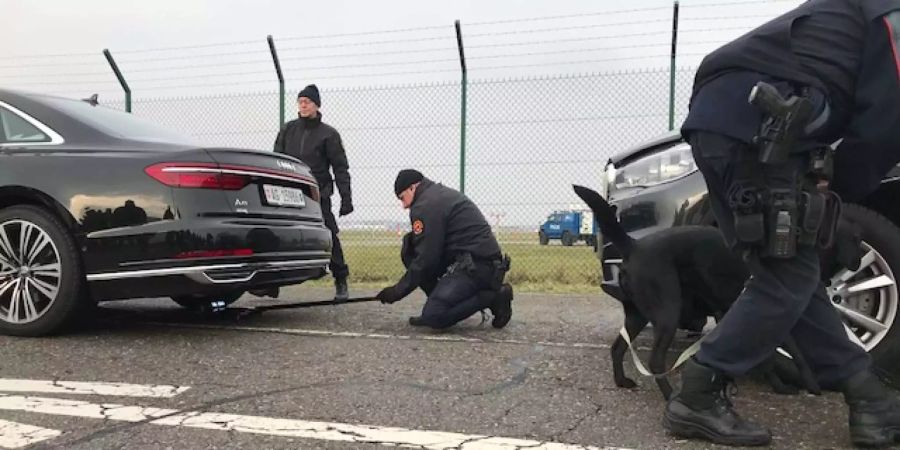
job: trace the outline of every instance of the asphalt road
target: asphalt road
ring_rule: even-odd
[[[612,380],[608,348],[623,318],[616,301],[598,294],[587,296],[518,295],[515,301],[513,322],[504,330],[495,330],[474,317],[447,332],[436,333],[410,327],[405,320],[422,306],[419,294],[391,306],[372,303],[267,312],[240,318],[233,311],[210,317],[188,312],[162,298],[104,304],[94,321],[67,335],[36,339],[0,337],[0,447],[88,449],[163,449],[280,448],[371,449],[397,447],[439,449],[593,448],[716,448],[707,444],[676,439],[666,434],[660,424],[663,402],[653,382],[639,378],[639,389],[617,389]],[[774,429],[774,448],[846,448],[850,445],[846,427],[846,409],[839,395],[779,397],[754,380],[741,380],[734,400],[740,411]],[[283,300],[320,300],[330,292],[299,287],[282,292]],[[247,296],[234,306],[272,303]],[[644,348],[649,340],[643,336],[636,344]],[[677,344],[682,349],[690,342],[682,337]],[[638,378],[629,361],[625,370]]]

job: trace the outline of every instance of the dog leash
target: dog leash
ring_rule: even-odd
[[[677,359],[673,366],[668,370],[661,374],[654,374],[645,367],[641,361],[636,351],[633,347],[632,343],[624,326],[620,329],[619,334],[623,337],[632,356],[634,364],[638,371],[645,376],[655,378],[662,378],[672,373],[683,364],[698,351],[702,342],[706,335],[704,335],[685,350]],[[779,346],[775,351],[789,359],[794,359],[787,351]]]
[[[632,344],[631,340],[624,326],[620,330],[619,334],[625,341],[633,359],[634,365],[641,374],[648,377],[657,378],[663,378],[672,373],[698,351],[705,335],[696,341],[683,352],[677,359],[673,366],[665,372],[660,374],[655,374],[650,371],[644,366]]]

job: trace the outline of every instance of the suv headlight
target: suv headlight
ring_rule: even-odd
[[[600,181],[600,188],[599,192],[605,199],[610,191],[610,187],[615,179],[616,168],[610,160],[606,165],[604,169],[603,175]]]
[[[690,146],[684,142],[669,148],[639,159],[617,169],[612,173],[613,181],[609,184],[609,189],[623,189],[633,187],[645,187],[667,182],[683,177],[697,170],[696,164],[693,159]],[[607,168],[607,176],[611,173]]]

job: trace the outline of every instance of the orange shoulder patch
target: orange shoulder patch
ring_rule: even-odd
[[[424,230],[424,223],[420,220],[415,220],[412,225],[412,229],[413,233],[417,235],[421,234]]]

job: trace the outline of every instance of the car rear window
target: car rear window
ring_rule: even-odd
[[[88,102],[51,97],[47,97],[43,100],[52,107],[56,108],[93,128],[97,129],[106,134],[123,139],[142,141],[189,145],[197,145],[196,141],[191,137],[165,128],[131,114],[98,105],[92,105]]]

